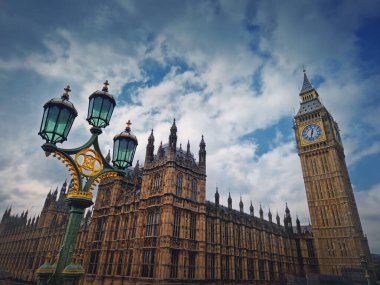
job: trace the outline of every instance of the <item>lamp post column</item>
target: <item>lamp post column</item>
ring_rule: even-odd
[[[70,206],[69,218],[62,246],[60,250],[59,257],[57,265],[56,270],[55,280],[62,280],[62,273],[67,266],[71,263],[72,254],[75,249],[76,240],[79,231],[80,225],[84,212],[86,208],[92,205],[92,201],[73,197],[71,197],[66,199],[67,204]]]

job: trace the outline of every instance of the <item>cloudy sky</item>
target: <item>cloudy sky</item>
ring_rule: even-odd
[[[373,252],[380,252],[380,235],[378,213],[380,198],[380,103],[378,83],[380,79],[380,41],[378,36],[380,28],[380,1],[173,1],[0,1],[0,133],[0,214],[11,204],[13,213],[20,213],[25,209],[37,215],[49,190],[61,185],[68,176],[63,165],[50,157],[46,159],[40,146],[43,142],[38,134],[44,103],[51,98],[60,96],[65,86],[70,83],[72,91],[70,99],[80,112],[64,147],[78,146],[90,136],[86,122],[88,95],[101,88],[105,78],[110,81],[109,91],[117,97],[117,105],[110,125],[100,138],[104,154],[112,148],[112,137],[123,129],[128,118],[133,122],[132,129],[140,141],[135,159],[143,161],[149,132],[153,127],[157,146],[160,141],[167,142],[172,119],[177,119],[179,141],[185,145],[190,139],[192,151],[198,153],[200,138],[204,134],[207,147],[207,198],[212,200],[217,184],[224,204],[230,191],[236,209],[241,194],[247,211],[251,199],[257,214],[260,202],[266,214],[269,208],[283,216],[286,200],[295,218],[296,213],[305,225],[309,218],[299,159],[295,147],[292,119],[299,106],[298,96],[303,77],[302,65],[306,66],[308,76],[318,91],[324,104],[340,125],[350,174],[363,226]]]

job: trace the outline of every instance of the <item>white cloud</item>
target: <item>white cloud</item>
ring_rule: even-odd
[[[378,229],[379,222],[378,211],[377,211],[380,201],[380,184],[377,184],[367,191],[363,191],[356,193],[356,199],[361,220],[364,233],[367,235],[371,251],[375,253],[380,253],[380,233]]]

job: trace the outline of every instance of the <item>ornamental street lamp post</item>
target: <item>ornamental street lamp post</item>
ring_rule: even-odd
[[[131,165],[133,160],[138,141],[136,137],[131,133],[130,120],[125,131],[114,137],[113,157],[112,161],[114,166],[111,166],[101,153],[98,142],[98,137],[109,123],[116,102],[112,95],[108,93],[108,81],[105,81],[102,91],[97,91],[90,95],[87,120],[92,127],[90,131],[92,136],[84,145],[73,149],[66,149],[58,148],[55,144],[64,142],[67,138],[75,118],[78,114],[74,106],[69,100],[70,86],[66,87],[61,98],[55,98],[48,101],[44,106],[44,111],[39,134],[46,142],[41,146],[47,156],[52,155],[63,162],[69,170],[72,180],[72,186],[67,195],[66,202],[70,209],[68,222],[63,242],[56,261],[52,264],[52,260],[48,260],[36,271],[38,278],[38,284],[77,284],[81,275],[85,273],[81,264],[76,264],[71,259],[80,225],[85,209],[93,204],[92,197],[92,190],[101,179],[125,174],[123,170]]]

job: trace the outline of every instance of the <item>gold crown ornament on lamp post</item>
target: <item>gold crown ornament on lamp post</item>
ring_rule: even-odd
[[[109,123],[116,103],[115,99],[108,91],[108,81],[106,80],[101,91],[95,91],[89,98],[89,102],[87,120],[92,127],[90,131],[92,135],[86,143],[79,147],[72,149],[57,148],[56,144],[65,142],[78,113],[74,106],[69,100],[70,86],[65,87],[62,97],[49,100],[45,105],[39,135],[47,141],[41,146],[47,156],[52,155],[65,164],[69,171],[72,179],[72,186],[67,195],[66,202],[70,209],[68,222],[62,246],[59,253],[58,261],[53,264],[45,264],[37,270],[38,284],[67,284],[67,280],[64,281],[64,275],[72,269],[71,260],[82,217],[86,208],[92,205],[92,191],[98,182],[102,179],[110,177],[123,176],[127,167],[131,166],[138,143],[137,138],[131,132],[131,124],[129,120],[125,131],[115,136],[113,151],[113,167],[103,156],[98,145],[98,137]],[[69,284],[76,284],[82,274],[76,274]],[[49,272],[45,272],[46,267],[49,267]]]

